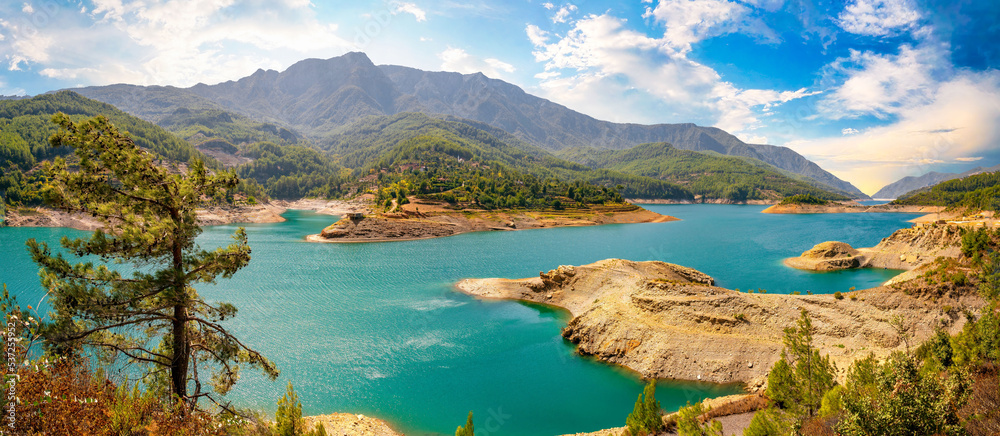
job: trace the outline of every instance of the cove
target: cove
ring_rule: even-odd
[[[337,218],[290,210],[284,223],[246,225],[254,260],[233,278],[199,290],[206,299],[231,302],[241,310],[230,325],[240,337],[276,362],[283,373],[276,383],[247,372],[229,397],[236,405],[272,412],[288,380],[296,386],[306,415],[348,411],[381,417],[406,434],[451,434],[473,409],[478,435],[554,435],[622,426],[643,384],[631,372],[576,355],[558,333],[567,320],[565,312],[541,306],[499,301],[481,301],[452,290],[454,283],[465,277],[529,277],[563,264],[580,265],[611,257],[639,260],[661,260],[696,268],[716,278],[718,285],[730,288],[762,288],[772,292],[826,293],[878,285],[899,271],[862,270],[815,274],[786,268],[780,262],[826,240],[839,240],[857,247],[872,246],[916,215],[886,214],[764,215],[760,206],[692,205],[649,205],[649,209],[683,219],[678,222],[477,233],[419,241],[359,244],[319,244],[304,242],[303,236],[317,232]],[[62,236],[83,234],[69,229],[0,228],[0,278],[23,304],[35,305],[42,295],[35,267],[24,248],[24,240],[33,237],[54,243]],[[660,383],[657,396],[666,410],[675,410],[689,401],[738,392],[740,387],[673,381]],[[237,225],[208,227],[198,241],[206,247],[225,245]]]

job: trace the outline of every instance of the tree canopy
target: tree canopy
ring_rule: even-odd
[[[44,196],[56,208],[95,216],[105,226],[86,238],[63,239],[60,244],[71,256],[95,256],[102,263],[74,262],[33,239],[26,242],[34,260],[41,268],[42,285],[48,292],[53,313],[43,332],[53,351],[63,353],[84,347],[110,359],[122,358],[143,368],[149,383],[162,385],[164,390],[194,405],[201,396],[217,402],[215,394],[224,395],[239,378],[240,364],[259,369],[273,379],[279,372],[271,362],[230,333],[220,322],[237,315],[237,308],[228,303],[207,303],[192,286],[198,283],[213,283],[219,278],[229,278],[249,263],[251,250],[243,227],[235,231],[231,245],[207,251],[194,242],[201,230],[196,223],[195,207],[221,190],[234,188],[239,181],[233,173],[212,173],[196,159],[186,173],[154,165],[155,155],[143,150],[102,116],[78,122],[61,113],[52,118],[60,129],[51,139],[53,146],[70,146],[79,162],[77,171],[69,172],[66,161],[59,157],[42,168],[50,181],[45,185]],[[204,388],[200,368],[211,371],[211,391]],[[116,265],[131,265],[131,277],[126,277]]]

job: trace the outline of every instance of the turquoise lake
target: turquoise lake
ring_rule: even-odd
[[[636,260],[660,260],[696,268],[714,277],[720,287],[765,289],[770,293],[824,293],[876,286],[899,272],[873,269],[814,274],[787,268],[780,262],[826,240],[844,241],[856,247],[873,246],[917,215],[905,214],[843,214],[781,215],[761,214],[762,206],[696,205],[648,205],[651,210],[683,219],[675,222],[479,233],[419,241],[359,244],[315,244],[302,239],[334,221],[334,217],[299,211],[288,211],[285,223],[246,225],[254,260],[233,278],[199,290],[207,300],[234,302],[240,314],[228,325],[249,344],[276,362],[283,373],[275,383],[248,372],[229,396],[235,404],[272,413],[289,380],[296,386],[306,415],[344,411],[381,417],[406,434],[452,434],[472,409],[478,435],[555,435],[622,426],[643,384],[632,372],[575,355],[573,346],[561,338],[560,330],[568,320],[566,312],[513,302],[482,301],[454,291],[453,284],[465,277],[530,277],[564,264],[578,265],[612,257]],[[23,243],[30,237],[56,244],[59,237],[84,235],[74,230],[41,228],[0,228],[0,278],[24,305],[36,305],[42,295],[35,267]],[[686,382],[660,381],[657,396],[665,410],[675,410],[690,400],[739,392],[740,387]],[[225,245],[237,225],[208,227],[198,241],[205,247]]]

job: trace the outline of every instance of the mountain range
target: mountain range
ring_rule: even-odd
[[[883,199],[892,199],[901,198],[911,192],[932,186],[945,181],[962,178],[972,175],[988,172],[1000,171],[1000,165],[988,168],[978,167],[961,173],[950,173],[930,172],[920,176],[908,176],[901,179],[882,188],[872,196],[872,198]]]
[[[75,89],[82,95],[111,104],[136,116],[159,123],[181,109],[194,110],[214,109],[233,112],[260,122],[277,124],[311,140],[321,148],[328,148],[347,125],[367,117],[416,112],[454,117],[471,125],[484,124],[504,131],[516,138],[558,155],[561,151],[582,148],[621,150],[645,143],[666,142],[681,150],[703,151],[755,159],[816,181],[838,192],[857,198],[868,198],[861,191],[788,148],[761,144],[748,144],[720,129],[689,124],[667,124],[647,125],[614,123],[598,120],[542,98],[527,93],[515,85],[483,75],[424,71],[407,67],[387,65],[377,66],[363,53],[349,53],[331,60],[308,59],[296,63],[284,71],[261,70],[241,79],[212,85],[200,84],[187,88],[155,86],[113,85]]]

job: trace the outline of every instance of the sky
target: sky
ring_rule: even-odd
[[[394,64],[435,71],[478,72],[519,85],[526,91],[602,120],[648,124],[689,122],[723,129],[748,142],[788,146],[869,194],[901,177],[934,171],[957,172],[1000,164],[1000,3],[995,0],[635,0],[631,1],[481,0],[363,0],[347,1],[295,0],[5,0],[0,3],[0,95],[33,95],[62,88],[119,83],[184,86],[236,80],[261,68],[281,71],[304,58],[328,58],[362,50],[377,64]]]

